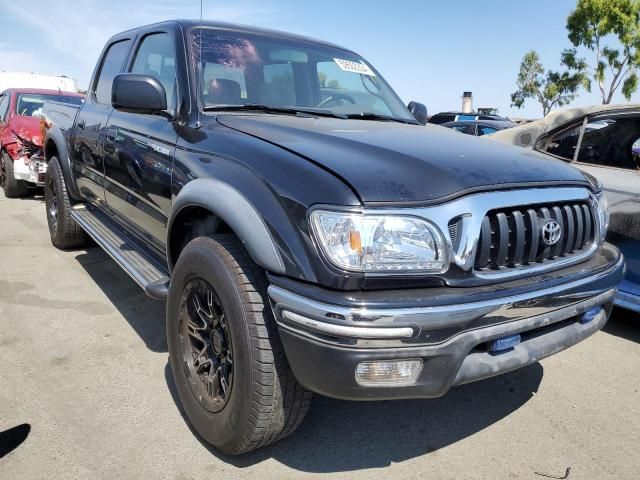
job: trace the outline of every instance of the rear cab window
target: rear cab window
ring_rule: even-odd
[[[111,105],[111,93],[113,81],[116,75],[122,72],[121,71],[129,49],[130,40],[121,40],[115,42],[110,45],[104,56],[102,64],[100,68],[100,72],[95,82],[94,91],[95,98],[98,103],[107,105]]]
[[[82,104],[83,98],[78,96],[67,95],[39,94],[32,94],[24,93],[17,96],[15,111],[17,115],[31,117],[40,117],[42,114],[42,110],[45,102],[55,102],[78,106]]]

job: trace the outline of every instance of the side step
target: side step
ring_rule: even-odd
[[[152,258],[139,243],[118,226],[106,215],[96,210],[89,209],[82,205],[77,205],[72,209],[71,216],[98,244],[108,254],[117,262],[150,297],[161,300],[167,298],[170,279],[166,268],[157,260]]]

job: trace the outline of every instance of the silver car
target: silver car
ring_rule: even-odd
[[[608,239],[622,250],[627,260],[627,274],[620,286],[616,304],[640,313],[640,105],[601,105],[594,107],[564,110],[552,113],[540,120],[492,134],[486,138],[537,150],[572,164],[584,171],[593,175],[603,184],[610,207],[611,217]]]

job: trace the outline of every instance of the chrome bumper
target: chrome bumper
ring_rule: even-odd
[[[621,256],[605,271],[551,288],[543,288],[526,294],[498,296],[486,301],[437,306],[387,309],[383,308],[347,307],[322,303],[288,291],[272,284],[268,290],[276,320],[280,327],[329,343],[340,344],[342,339],[348,339],[351,346],[362,348],[436,344],[432,332],[444,329],[458,333],[484,326],[513,322],[525,318],[537,326],[539,322],[553,323],[581,314],[593,307],[612,301],[616,294],[617,283],[601,284],[615,271],[623,272],[624,260]]]
[[[486,378],[526,366],[578,343],[605,326],[624,271],[624,258],[614,249],[607,247],[607,264],[593,274],[584,274],[589,265],[585,265],[579,278],[549,288],[538,288],[541,282],[531,283],[529,293],[509,294],[512,289],[505,288],[489,300],[407,308],[382,308],[380,299],[385,293],[375,292],[377,308],[368,308],[366,304],[348,306],[343,305],[364,296],[345,293],[342,306],[308,298],[272,284],[268,290],[281,339],[290,365],[298,381],[308,389],[327,396],[353,400],[374,400],[398,398],[427,398],[441,396],[453,386]],[[357,383],[355,373],[360,363],[420,359],[424,366],[414,383],[402,385],[365,386]],[[510,338],[517,336],[520,342],[514,347],[496,354],[491,348],[494,340]],[[459,300],[471,295],[468,289],[460,289]],[[428,301],[429,297],[422,295],[420,301]]]

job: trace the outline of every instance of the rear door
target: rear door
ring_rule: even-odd
[[[608,240],[614,243],[621,249],[627,260],[627,279],[640,286],[640,111],[621,114],[592,116],[586,121],[576,157],[575,166],[593,175],[603,183],[611,213],[611,219]]]
[[[111,89],[114,77],[123,70],[131,42],[127,37],[115,41],[108,45],[85,101],[79,112],[74,131],[73,148],[73,154],[77,185],[82,196],[89,201],[105,207],[103,148],[104,139],[108,117],[112,111],[111,100]]]
[[[175,41],[172,31],[154,30],[139,34],[127,72],[155,76],[166,90],[168,108],[165,116],[133,113],[114,110],[109,118],[104,150],[105,184],[107,202],[111,211],[116,214],[119,220],[137,234],[142,236],[159,250],[164,251],[168,216],[171,206],[171,179],[177,132],[172,118],[175,114],[177,94]]]

